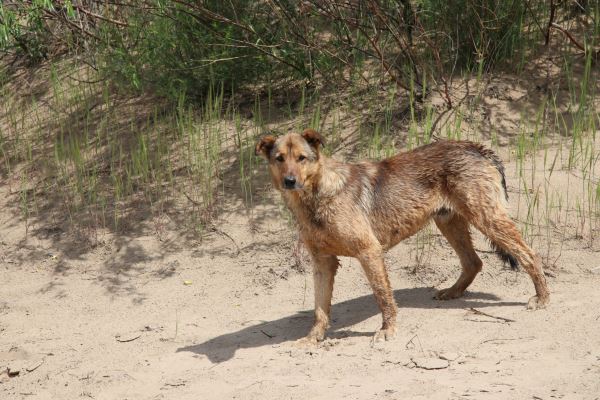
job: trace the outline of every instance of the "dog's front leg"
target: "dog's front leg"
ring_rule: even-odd
[[[388,276],[385,268],[382,251],[376,250],[367,250],[361,254],[358,258],[366,274],[371,286],[378,305],[382,313],[383,321],[381,329],[374,335],[374,341],[390,340],[395,336],[396,330],[396,307]]]
[[[308,335],[298,342],[309,344],[314,344],[324,339],[326,329],[329,327],[329,319],[334,280],[337,269],[339,265],[339,261],[336,256],[328,255],[322,255],[311,251],[313,260],[314,296],[315,300],[314,323]]]

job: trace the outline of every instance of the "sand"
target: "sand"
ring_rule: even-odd
[[[600,399],[600,263],[597,250],[588,239],[557,233],[554,240],[564,240],[560,256],[547,277],[552,294],[550,307],[536,312],[526,311],[526,300],[535,292],[527,275],[502,266],[478,234],[476,244],[485,267],[463,298],[444,302],[432,299],[436,290],[451,285],[459,274],[458,260],[444,238],[432,227],[432,244],[422,265],[415,265],[414,241],[409,240],[390,251],[386,260],[399,311],[397,339],[373,345],[371,338],[382,320],[357,260],[344,259],[336,280],[331,328],[325,341],[313,348],[296,347],[295,341],[307,333],[312,319],[312,278],[308,262],[298,265],[292,256],[297,237],[293,227],[280,216],[276,194],[265,191],[265,199],[250,218],[233,205],[221,215],[216,232],[208,232],[202,241],[187,240],[174,230],[129,237],[99,234],[91,241],[57,229],[28,228],[13,212],[0,216],[0,399],[374,399]],[[511,183],[515,168],[508,168],[512,215],[517,197]],[[0,186],[4,210],[11,208],[8,186]]]

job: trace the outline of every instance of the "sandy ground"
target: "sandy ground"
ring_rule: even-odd
[[[387,263],[399,310],[398,336],[394,341],[373,345],[370,338],[382,321],[367,283],[356,260],[344,259],[336,281],[331,327],[326,340],[316,348],[298,348],[293,342],[307,333],[312,319],[312,280],[309,265],[297,269],[291,256],[296,235],[272,202],[264,201],[254,210],[253,223],[237,211],[222,214],[218,232],[208,234],[202,242],[187,241],[170,231],[132,237],[96,237],[93,242],[79,241],[58,229],[31,228],[26,236],[24,222],[7,212],[0,219],[0,399],[290,399],[600,399],[600,263],[597,250],[587,240],[566,236],[560,259],[548,278],[553,297],[547,310],[528,312],[524,307],[534,288],[526,274],[504,268],[479,236],[476,243],[485,267],[463,299],[445,302],[433,300],[434,290],[452,285],[459,272],[458,261],[446,241],[436,232],[425,265],[415,268],[413,242],[402,243],[388,254]],[[0,196],[6,211],[9,189],[2,185]]]

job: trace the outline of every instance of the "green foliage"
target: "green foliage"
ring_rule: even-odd
[[[12,52],[33,64],[48,56],[50,43],[64,51],[75,52],[102,73],[102,77],[128,90],[156,93],[176,101],[183,92],[188,99],[200,99],[210,85],[223,84],[227,91],[301,79],[317,85],[324,83],[350,83],[354,80],[391,80],[406,91],[416,84],[420,96],[424,93],[424,81],[439,81],[463,69],[481,72],[497,66],[519,68],[524,55],[542,44],[549,25],[550,6],[564,19],[574,12],[566,2],[536,2],[484,0],[396,0],[348,2],[344,0],[297,1],[211,0],[125,0],[112,4],[88,0],[18,0],[0,8],[0,52]],[[593,24],[581,43],[592,43],[599,30],[597,2],[584,2],[576,12],[587,15]],[[380,65],[380,73],[365,78],[365,69],[373,70],[372,65]]]
[[[44,7],[51,6],[50,1],[34,1],[28,6],[15,7],[9,8],[0,3],[0,50],[12,50],[18,55],[24,58],[28,64],[34,65],[47,57],[48,39],[43,18],[43,11]]]
[[[240,0],[228,2],[216,0],[204,2],[202,7],[166,0],[156,0],[147,2],[158,11],[151,13],[134,9],[127,17],[128,26],[124,28],[107,23],[102,26],[101,59],[101,69],[109,76],[137,90],[149,90],[176,100],[182,92],[190,99],[199,99],[210,85],[216,82],[222,83],[229,89],[245,84],[269,81],[278,77],[308,77],[309,73],[302,56],[303,50],[291,44],[285,44],[284,36],[289,35],[289,29],[271,25],[268,10],[264,3]]]
[[[495,0],[458,0],[454,1],[436,0],[423,0],[419,2],[421,7],[420,18],[426,30],[436,36],[440,44],[446,66],[451,68],[455,64],[459,67],[465,67],[471,69],[477,69],[481,63],[488,67],[503,61],[508,61],[505,65],[514,62],[513,57],[527,38],[527,33],[523,28],[528,19],[536,16],[529,14],[525,2],[518,0],[499,1]]]

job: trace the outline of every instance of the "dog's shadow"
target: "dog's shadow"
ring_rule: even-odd
[[[238,331],[219,336],[199,344],[179,348],[176,352],[191,352],[207,356],[212,363],[219,363],[229,360],[234,356],[237,349],[258,347],[279,344],[283,342],[296,340],[307,334],[312,324],[313,318],[313,311],[304,311],[281,319],[254,324]],[[432,299],[435,292],[434,288],[408,288],[394,291],[394,297],[400,308],[400,315],[402,308],[426,308],[457,309],[494,306],[525,306],[523,302],[504,302],[494,295],[480,292],[467,292],[465,298],[449,301],[439,301]],[[331,314],[332,318],[331,327],[328,331],[327,338],[338,338],[354,336],[371,336],[374,332],[357,332],[345,329],[378,314],[379,310],[372,295],[366,295],[357,298],[333,304]]]

